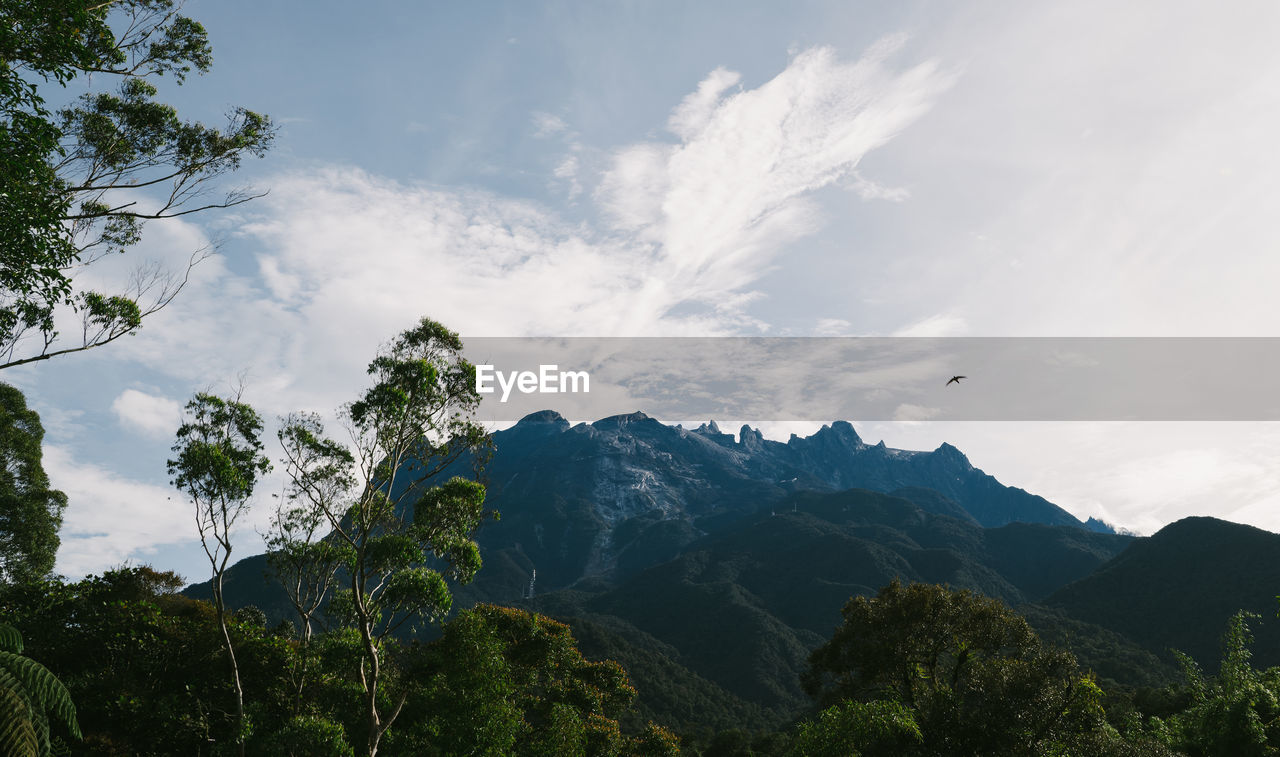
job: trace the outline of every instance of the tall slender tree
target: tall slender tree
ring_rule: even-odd
[[[330,609],[351,624],[359,634],[361,654],[357,672],[364,696],[364,717],[367,728],[366,753],[372,757],[405,703],[407,688],[394,693],[385,691],[388,674],[385,657],[389,635],[409,622],[439,622],[448,612],[452,602],[448,581],[469,582],[481,565],[473,535],[483,516],[484,486],[458,476],[436,486],[435,479],[466,454],[479,465],[487,458],[488,436],[472,418],[479,402],[474,367],[462,357],[459,335],[426,318],[385,347],[368,366],[374,385],[341,412],[353,439],[353,452],[325,437],[317,419],[296,416],[282,429],[287,471],[300,504],[321,515],[331,529],[329,537],[344,549],[343,590],[336,592]],[[358,483],[351,496],[333,500],[325,493],[340,489],[348,477]]]
[[[199,393],[186,405],[184,422],[179,428],[173,450],[177,457],[167,462],[174,486],[188,496],[194,505],[199,536],[212,570],[212,590],[217,621],[224,639],[235,695],[235,711],[238,725],[237,742],[239,753],[244,754],[244,695],[233,643],[228,629],[223,591],[223,579],[232,551],[232,531],[238,518],[246,512],[258,478],[270,470],[270,463],[262,453],[261,433],[262,421],[256,412],[237,398],[225,399],[206,393]]]
[[[336,584],[338,570],[352,559],[350,545],[339,536],[327,534],[332,527],[325,513],[338,511],[350,497],[356,483],[353,469],[354,458],[344,446],[323,438],[323,428],[319,415],[296,413],[285,418],[278,435],[284,454],[284,464],[290,483],[284,497],[278,500],[266,540],[269,562],[281,583],[298,617],[300,634],[300,653],[294,673],[297,706],[301,705],[306,687],[314,623]]]

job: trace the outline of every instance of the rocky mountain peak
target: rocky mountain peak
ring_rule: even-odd
[[[745,449],[749,451],[758,451],[764,448],[764,439],[763,435],[759,430],[753,429],[748,425],[744,424],[739,431],[739,444]]]
[[[591,424],[594,428],[603,430],[612,429],[622,429],[632,424],[647,422],[658,423],[641,411],[637,411],[632,413],[616,415],[608,417],[598,420]]]
[[[561,414],[553,410],[542,410],[525,416],[517,422],[516,427],[529,426],[535,426],[543,424],[550,424],[562,430],[569,428],[570,424]]]
[[[964,454],[957,448],[949,443],[943,442],[933,453],[933,455],[945,461],[957,464],[964,470],[972,470],[973,466]]]

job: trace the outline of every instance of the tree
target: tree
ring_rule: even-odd
[[[829,641],[811,655],[804,686],[823,706],[847,701],[897,701],[911,710],[923,736],[922,754],[972,755],[978,754],[1043,755],[1105,727],[1098,688],[1089,677],[1080,674],[1071,654],[1043,646],[1026,621],[996,600],[925,583],[904,586],[895,580],[873,598],[855,597],[843,609],[843,622]]]
[[[639,736],[623,736],[617,719],[630,708],[637,694],[623,668],[612,660],[595,662],[584,659],[567,625],[540,615],[516,609],[481,604],[461,612],[444,626],[441,638],[425,646],[405,675],[424,683],[405,712],[413,727],[405,734],[411,753],[428,755],[465,754],[522,755],[565,754],[600,755],[678,755],[678,740],[668,731],[652,724]]]
[[[224,639],[211,602],[191,599],[178,593],[187,582],[173,573],[135,566],[113,569],[71,584],[52,581],[32,585],[0,587],[0,617],[11,618],[27,640],[25,654],[56,672],[76,704],[76,717],[84,739],[71,753],[99,757],[133,757],[140,755],[232,753],[239,728],[232,706],[232,681],[219,661],[225,658]],[[292,717],[289,674],[294,658],[291,642],[260,626],[239,622],[234,616],[228,620],[246,693],[246,719],[255,726],[246,752],[274,755],[289,753],[259,745],[282,730]],[[294,730],[296,754],[324,754]],[[355,700],[348,696],[342,705],[349,709]]]
[[[270,464],[262,453],[261,433],[262,421],[253,409],[235,399],[226,399],[200,392],[185,406],[186,419],[179,429],[173,450],[178,456],[167,463],[173,485],[188,496],[195,506],[197,526],[202,546],[212,568],[212,588],[216,617],[223,636],[235,692],[236,717],[241,729],[236,740],[241,755],[244,751],[244,696],[233,644],[228,630],[222,580],[232,552],[231,532],[236,521],[247,509],[258,477],[270,471]]]
[[[858,702],[846,701],[830,707],[820,713],[815,721],[803,723],[799,727],[796,740],[788,753],[789,757],[856,757],[863,754],[879,754],[894,755],[908,753],[911,748],[924,740],[911,710],[897,702],[887,701]]]
[[[65,686],[46,668],[38,662],[22,656],[23,642],[21,634],[11,626],[0,624],[0,750],[13,757],[46,757],[51,751],[49,714],[55,715],[66,725],[73,737],[79,739],[81,735],[76,718],[75,707]]]
[[[325,436],[318,420],[294,415],[281,432],[287,470],[300,506],[323,517],[343,554],[344,587],[329,604],[331,612],[345,619],[359,633],[361,652],[358,673],[363,692],[367,733],[366,752],[371,757],[402,709],[409,689],[405,688],[385,705],[385,642],[391,633],[411,622],[437,623],[448,613],[452,600],[447,581],[468,582],[481,565],[473,533],[483,519],[484,486],[457,476],[437,486],[432,481],[466,453],[482,465],[489,437],[471,418],[479,402],[472,365],[462,358],[459,336],[426,318],[385,347],[368,366],[374,385],[341,412],[354,442],[354,454]],[[348,480],[358,482],[354,497],[331,497],[326,493],[344,491]]]
[[[0,382],[0,582],[30,582],[44,577],[52,571],[59,542],[58,534],[67,500],[64,493],[49,488],[50,483],[42,465],[42,448],[43,430],[38,414],[28,409],[21,391]]]
[[[208,251],[195,251],[184,274],[170,273],[155,265],[141,265],[124,291],[113,295],[78,288],[73,273],[139,242],[144,222],[237,205],[258,195],[235,189],[219,199],[207,197],[211,181],[238,168],[244,155],[262,156],[275,136],[269,118],[241,107],[231,111],[224,129],[181,120],[174,108],[157,101],[154,80],[167,76],[180,86],[191,71],[208,71],[213,60],[204,27],[179,13],[177,0],[0,0],[0,213],[0,369],[102,346],[138,329],[143,319],[168,305],[186,283],[189,272]],[[80,78],[117,83],[115,91],[92,91],[54,113],[43,92],[50,84],[63,87]],[[60,343],[55,316],[61,307],[75,311],[81,319],[79,343]]]
[[[350,546],[339,538],[324,534],[330,526],[325,514],[338,511],[356,484],[351,469],[355,459],[345,447],[323,438],[323,425],[316,414],[294,414],[285,419],[277,435],[285,452],[285,464],[290,483],[286,496],[278,502],[266,540],[269,562],[282,584],[299,620],[300,652],[298,666],[294,674],[298,705],[302,703],[310,657],[314,620],[327,600],[337,579],[337,571],[353,557]]]
[[[1259,616],[1242,611],[1232,617],[1223,639],[1223,657],[1218,675],[1207,681],[1196,663],[1184,653],[1176,653],[1183,667],[1187,685],[1193,697],[1190,707],[1170,718],[1174,746],[1194,757],[1207,757],[1227,754],[1242,757],[1257,757],[1280,754],[1280,667],[1258,672],[1251,664],[1249,619]]]

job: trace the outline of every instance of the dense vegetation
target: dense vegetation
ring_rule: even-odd
[[[54,742],[79,755],[232,754],[242,732],[247,754],[338,755],[362,753],[366,738],[362,687],[355,672],[362,653],[359,634],[350,628],[317,634],[309,648],[302,645],[292,625],[264,628],[261,614],[242,609],[227,624],[239,657],[245,712],[243,731],[237,725],[233,684],[226,672],[221,633],[211,605],[178,595],[179,578],[141,567],[119,569],[68,584],[52,581],[4,590],[3,611],[29,640],[25,653],[55,672],[70,693],[83,741],[75,741],[67,730],[54,730]],[[404,707],[378,753],[416,755],[476,753],[565,754],[672,754],[674,737],[655,726],[624,737],[616,721],[635,696],[625,673],[616,663],[584,661],[565,625],[521,611],[482,606],[458,615],[435,643],[392,642],[385,645],[385,676],[406,691]],[[310,657],[306,684],[299,689],[297,675],[304,652]]]
[[[1239,615],[1227,630],[1220,673],[1208,677],[1188,660],[1184,682],[1112,705],[1091,675],[1077,667],[1071,654],[1043,643],[1022,618],[995,600],[930,584],[893,584],[873,596],[852,599],[834,636],[813,653],[805,682],[816,708],[798,722],[766,731],[744,719],[740,728],[686,735],[681,744],[670,730],[630,717],[637,692],[618,663],[584,659],[569,627],[533,612],[484,604],[460,613],[430,642],[391,640],[384,645],[385,676],[405,693],[405,705],[378,749],[381,754],[787,755],[1040,754],[1105,755],[1268,755],[1280,748],[1280,669],[1257,670],[1250,664],[1247,616]],[[73,754],[231,754],[242,732],[247,754],[342,755],[364,752],[363,692],[352,665],[361,655],[359,634],[348,628],[319,632],[305,647],[295,625],[264,626],[262,614],[244,608],[227,623],[241,663],[246,726],[240,731],[214,607],[179,594],[180,578],[138,566],[68,583],[52,580],[3,588],[0,609],[28,642],[25,657],[57,677],[76,706],[71,718],[44,718],[53,747]],[[309,657],[305,682],[298,678],[303,655]]]

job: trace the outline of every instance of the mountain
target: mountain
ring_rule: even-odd
[[[1004,485],[971,464],[957,448],[945,443],[932,452],[905,451],[864,443],[848,422],[838,421],[805,438],[793,436],[786,444],[764,439],[759,432],[744,425],[736,440],[711,422],[692,430],[666,425],[637,412],[572,426],[558,413],[543,410],[494,435],[496,452],[485,472],[488,506],[501,513],[501,520],[487,523],[478,536],[486,566],[465,598],[508,603],[534,592],[564,588],[591,576],[623,578],[675,557],[684,546],[799,491],[827,492],[858,488],[894,494],[927,511],[990,528],[1017,522],[1086,528],[1086,524],[1043,498]],[[261,581],[262,560],[231,568],[227,581]],[[460,459],[447,474],[469,474],[471,461]]]
[[[486,525],[479,537],[487,562],[500,567],[482,576],[478,596],[508,602],[533,591],[553,591],[592,575],[625,576],[674,557],[683,546],[796,491],[835,491],[858,488],[898,495],[929,511],[990,528],[1022,521],[1095,530],[1043,498],[1004,485],[971,464],[957,448],[945,443],[932,452],[907,451],[863,443],[851,425],[840,420],[803,439],[793,435],[787,444],[764,439],[758,431],[744,425],[736,439],[711,422],[692,430],[666,425],[637,412],[572,426],[556,412],[546,411],[527,416],[512,428],[493,434],[497,451],[486,472],[490,506],[502,513],[501,521]],[[465,471],[469,463],[460,460],[456,470]]]
[[[1280,535],[1259,529],[1208,517],[1189,517],[1171,524],[1149,537],[1135,540],[1128,548],[1087,577],[1057,590],[1042,603],[1062,610],[1071,617],[1115,631],[1166,657],[1172,648],[1189,654],[1208,670],[1216,670],[1221,654],[1221,639],[1231,616],[1241,609],[1260,615],[1249,623],[1255,637],[1253,648],[1255,666],[1264,667],[1280,665],[1280,622],[1276,621],[1277,595],[1280,591]]]
[[[873,593],[894,578],[968,588],[1024,608],[1086,578],[1135,542],[1134,537],[1094,530],[1043,498],[998,483],[948,443],[929,453],[864,444],[848,423],[834,422],[808,437],[773,443],[745,425],[736,438],[707,423],[695,429],[668,426],[637,412],[573,426],[555,412],[540,412],[493,436],[497,450],[485,473],[489,507],[502,513],[477,533],[485,565],[474,582],[455,592],[455,608],[482,601],[523,606],[569,622],[588,657],[617,659],[629,670],[640,692],[638,715],[683,728],[760,726],[785,722],[807,703],[797,681],[810,651],[829,637],[849,596]],[[1099,673],[1136,680],[1161,665],[1107,623],[1086,623],[1057,606],[1039,611],[1038,628],[1052,629],[1074,646],[1084,640],[1102,662],[1123,661]],[[228,572],[225,590],[231,607],[255,603],[273,620],[292,617],[281,588],[267,576],[264,556],[243,559]],[[190,596],[208,597],[208,583],[188,588]],[[467,474],[471,462],[460,459],[452,472]]]
[[[760,707],[768,720],[781,722],[809,703],[797,682],[811,650],[827,639],[840,620],[840,609],[853,595],[872,594],[895,578],[971,589],[1018,606],[1085,576],[1123,550],[1133,537],[1093,533],[1066,526],[1012,524],[988,530],[969,520],[927,512],[906,499],[855,488],[840,492],[799,492],[686,545],[676,557],[613,583],[598,580],[521,601],[522,606],[558,617],[574,626],[608,623],[619,640],[668,647],[666,657],[700,679],[714,683],[734,700]],[[663,675],[652,679],[626,643],[617,643],[607,652],[633,672],[642,707],[650,705],[648,691],[664,696],[672,682]],[[688,727],[680,712],[663,711],[664,722]],[[584,641],[584,653],[605,652]],[[1036,570],[1026,570],[1031,554],[1036,555]]]

